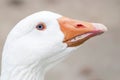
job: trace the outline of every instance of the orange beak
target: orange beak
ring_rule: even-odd
[[[97,35],[102,33],[106,31],[107,29],[104,25],[95,23],[92,23],[81,21],[76,20],[67,18],[68,17],[62,17],[58,19],[58,22],[60,26],[61,30],[64,34],[65,38],[64,36],[64,41],[62,42],[67,43],[68,47],[72,47],[77,46],[81,44],[90,38]]]

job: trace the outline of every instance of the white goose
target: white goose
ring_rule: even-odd
[[[106,31],[107,29],[104,25],[96,23],[90,23],[76,20],[65,17],[62,17],[64,16],[51,12],[47,11],[43,11],[31,15],[27,17],[18,23],[9,34],[4,47],[2,58],[2,63],[1,80],[44,80],[44,76],[45,72],[57,63],[64,59],[65,57],[69,55],[69,53],[75,49],[77,49],[79,46],[81,44],[88,39],[94,36],[102,33]]]

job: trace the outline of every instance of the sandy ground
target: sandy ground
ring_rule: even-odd
[[[93,38],[89,40],[83,45],[81,47],[78,51],[75,52],[65,60],[61,63],[56,66],[52,69],[46,74],[46,80],[80,80],[79,78],[77,79],[77,77],[82,66],[90,66],[95,70],[97,75],[104,80],[120,80],[120,32],[120,0],[16,0],[19,2],[14,2],[14,0],[0,0],[0,54],[2,54],[2,48],[8,33],[14,26],[15,24],[23,18],[35,12],[37,12],[43,10],[48,10],[56,12],[72,18],[78,19],[91,22],[97,22],[105,24],[108,27],[109,31],[105,33],[105,34],[98,37]]]

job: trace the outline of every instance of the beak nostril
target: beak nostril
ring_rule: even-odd
[[[85,28],[85,26],[81,24],[77,24],[76,27],[77,28]]]

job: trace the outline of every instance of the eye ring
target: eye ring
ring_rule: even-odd
[[[36,26],[37,30],[42,30],[46,29],[46,27],[44,23],[40,23]]]

